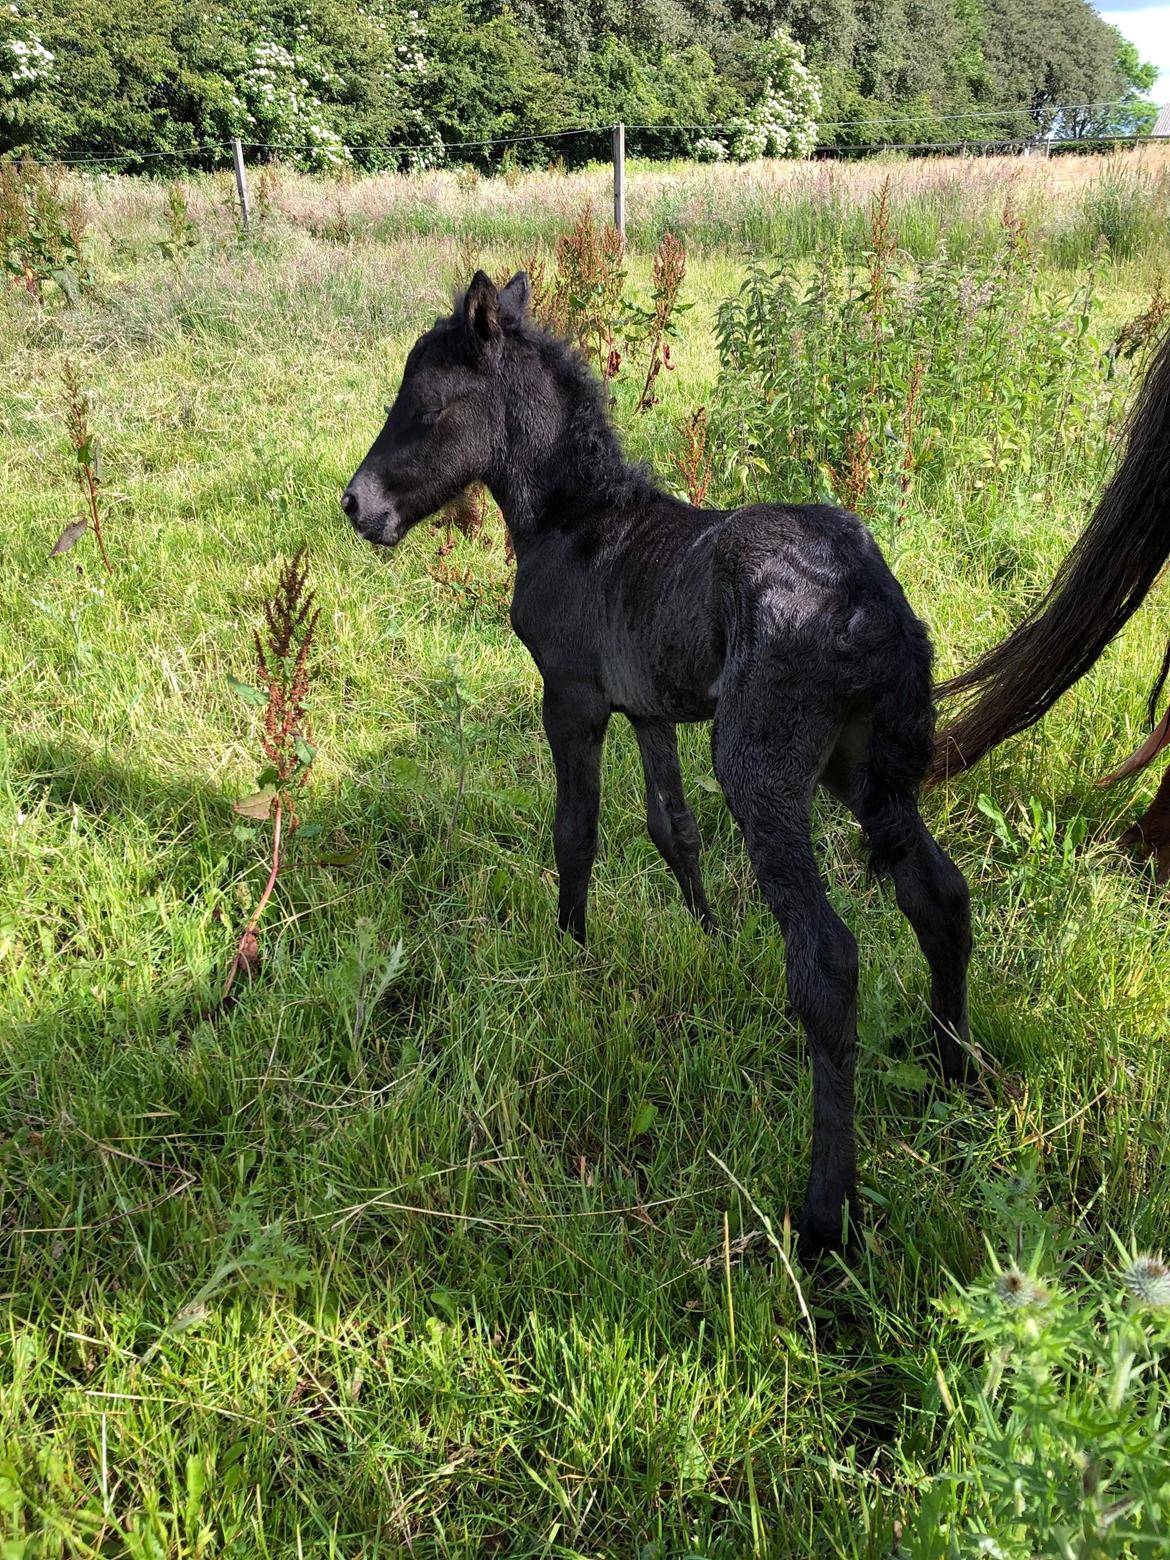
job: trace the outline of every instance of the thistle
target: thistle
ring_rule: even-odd
[[[1170,1309],[1170,1266],[1160,1254],[1137,1256],[1123,1272],[1123,1282],[1133,1302],[1154,1309]]]
[[[998,1274],[993,1291],[1006,1308],[1017,1310],[1043,1306],[1048,1297],[1045,1287],[1014,1265]]]

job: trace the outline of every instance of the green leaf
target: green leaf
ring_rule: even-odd
[[[316,750],[302,736],[297,736],[295,743],[295,749],[298,760],[306,769],[312,764],[316,755]]]
[[[357,861],[363,853],[362,848],[356,847],[347,851],[322,853],[315,858],[319,864],[338,867],[343,867],[351,865]],[[300,833],[304,833],[303,828]]]
[[[893,1088],[918,1093],[924,1092],[929,1081],[927,1071],[921,1066],[914,1063],[900,1061],[889,1064],[884,1073],[885,1080]]]
[[[452,1323],[457,1322],[459,1315],[459,1309],[457,1297],[450,1291],[442,1288],[436,1288],[431,1293],[430,1299],[433,1305]]]
[[[432,779],[426,768],[413,759],[403,756],[393,756],[387,760],[386,771],[402,782],[428,788]]]
[[[534,794],[519,787],[497,787],[477,794],[484,795],[512,811],[531,814],[539,810],[541,803]]]
[[[205,1485],[205,1471],[202,1456],[188,1455],[186,1462],[186,1521],[188,1533],[194,1535],[197,1531],[202,1499]]]
[[[638,1137],[649,1131],[657,1116],[657,1107],[649,1102],[643,1102],[635,1115],[631,1130],[631,1139]]]
[[[257,706],[263,706],[267,704],[267,695],[264,690],[240,680],[229,674],[227,680],[229,688],[247,702]]]
[[[71,306],[76,307],[80,301],[80,286],[78,278],[75,272],[68,269],[62,268],[53,271],[52,278]]]
[[[318,823],[312,823],[299,826],[296,831],[298,839],[314,839],[320,836],[323,831],[323,826]]]

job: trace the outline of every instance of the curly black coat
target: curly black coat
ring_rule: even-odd
[[[789,997],[808,1035],[814,1078],[812,1163],[800,1232],[808,1247],[838,1244],[855,1178],[854,1081],[858,949],[822,886],[811,839],[811,804],[820,783],[854,811],[926,955],[932,975],[931,1012],[945,1073],[959,1077],[968,1064],[967,975],[971,939],[967,883],[922,824],[916,795],[931,758],[934,731],[929,640],[867,529],[854,514],[823,506],[760,505],[728,511],[698,509],[662,491],[645,469],[626,461],[609,419],[603,388],[579,355],[529,320],[527,279],[521,274],[499,290],[479,272],[451,316],[438,322],[413,346],[388,420],[342,497],[342,508],[362,537],[389,547],[473,480],[488,484],[509,525],[518,563],[510,620],[543,675],[543,718],[557,774],[554,844],[560,879],[559,925],[583,943],[588,885],[596,849],[603,739],[611,713],[622,712],[633,724],[644,764],[648,830],[699,920],[714,925],[699,874],[699,833],[683,793],[675,724],[711,719],[714,770],[745,839],[757,880],[785,936]]]

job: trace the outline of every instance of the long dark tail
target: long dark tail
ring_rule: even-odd
[[[969,767],[1003,739],[1032,725],[1092,665],[1140,605],[1170,555],[1170,333],[1156,351],[1129,421],[1124,453],[1095,510],[1090,523],[1061,566],[1046,596],[1007,639],[936,691],[941,698],[963,696],[957,717],[939,733],[929,779],[935,781]]]

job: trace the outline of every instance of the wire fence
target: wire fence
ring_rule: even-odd
[[[1170,138],[1137,132],[1119,133],[1091,130],[1081,135],[1045,133],[1038,127],[1026,131],[1020,123],[1028,111],[1015,104],[943,115],[906,115],[819,122],[818,132],[865,131],[865,139],[819,141],[810,155],[818,159],[874,157],[887,153],[923,154],[953,152],[975,155],[1017,155],[1024,152],[1051,153],[1160,142],[1170,145]],[[548,146],[592,136],[598,140],[597,160],[605,160],[603,145],[616,127],[608,124],[557,128],[521,134],[446,141],[438,140],[344,145],[340,155],[374,168],[375,160],[425,154],[437,166],[460,161],[459,155],[525,146]],[[233,140],[162,150],[123,149],[100,155],[36,159],[44,164],[82,169],[120,165],[121,171],[147,170],[152,163],[189,163],[200,159],[212,166],[228,166],[232,157]],[[999,136],[956,135],[949,139],[897,139],[876,134],[889,127],[917,125],[974,125],[996,120],[1016,122],[1016,126]],[[730,136],[743,128],[742,122],[717,122],[704,124],[626,123],[626,137]],[[321,156],[331,150],[319,142],[239,141],[239,145],[257,161],[285,156]],[[1047,113],[1051,125],[1067,123],[1069,116],[1133,111],[1133,103],[1102,102],[1054,105]]]

